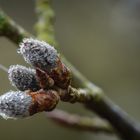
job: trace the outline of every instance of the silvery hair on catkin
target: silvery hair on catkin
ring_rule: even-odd
[[[13,86],[22,91],[29,90],[36,91],[40,89],[38,82],[36,78],[36,74],[35,70],[30,68],[26,68],[25,66],[17,65],[14,65],[10,66],[10,67],[8,71],[8,76],[10,81]]]
[[[20,53],[22,55],[26,62],[34,66],[34,67],[38,67],[42,69],[42,70],[49,71],[53,68],[55,68],[57,64],[58,55],[56,50],[52,46],[47,43],[43,41],[41,41],[31,38],[25,38],[21,44],[20,45],[20,50],[19,48],[18,53]]]
[[[0,115],[4,118],[6,119],[11,118],[13,119],[20,118],[28,117],[30,115],[29,110],[29,108],[32,104],[32,100],[31,96],[30,96],[24,92],[18,91],[10,91],[6,93],[5,94],[0,96]]]

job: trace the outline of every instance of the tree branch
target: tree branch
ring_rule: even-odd
[[[53,111],[48,113],[48,111],[46,114],[48,118],[49,118],[55,122],[62,125],[70,128],[74,128],[78,130],[80,130],[94,132],[96,133],[97,131],[98,133],[101,132],[111,134],[115,133],[114,132],[110,125],[108,123],[98,118],[96,118],[82,117],[77,115],[71,114],[61,110],[56,109]]]
[[[95,111],[99,116],[104,118],[110,122],[111,124],[116,130],[121,137],[126,140],[139,140],[140,138],[140,127],[138,126],[130,120],[124,112],[118,108],[119,107],[113,104],[115,103],[110,102],[110,100],[106,98],[101,89],[96,86],[90,82],[77,70],[63,57],[64,62],[65,62],[72,71],[73,76],[77,79],[77,82],[79,82],[81,86],[82,87],[86,88],[89,92],[86,94],[89,96],[85,96],[85,98],[88,97],[87,100],[87,102],[84,102],[85,105],[94,112]],[[18,45],[22,38],[29,36],[28,35],[28,33],[24,31],[23,30],[21,27],[14,24],[11,24],[11,19],[6,16],[3,16],[3,13],[0,13],[0,18],[2,15],[2,20],[0,20],[0,25],[5,25],[5,26],[0,26],[0,34],[7,37],[15,43]],[[77,99],[77,97],[76,92],[73,92],[73,96],[76,96]],[[4,29],[2,28],[6,28],[6,25],[11,25],[7,28],[9,29]],[[8,33],[5,33],[5,30],[7,30]],[[41,34],[41,32],[38,32],[38,34]],[[39,19],[42,19],[43,21],[43,17]]]
[[[5,36],[11,40],[12,42],[16,43],[20,43],[22,39],[28,36],[29,36],[31,35],[27,32],[15,22],[10,18],[1,10],[0,11],[0,36]]]

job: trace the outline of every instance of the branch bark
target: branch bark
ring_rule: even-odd
[[[1,10],[0,11],[0,36],[5,36],[11,40],[12,42],[16,43],[20,43],[22,39],[26,37],[31,36],[28,32],[27,32],[15,22],[10,18]]]

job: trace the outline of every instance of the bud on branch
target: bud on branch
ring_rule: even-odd
[[[44,111],[51,111],[57,104],[59,100],[59,97],[56,91],[50,90],[46,91],[40,90],[36,92],[31,92],[27,91],[23,92],[21,91],[10,91],[5,94],[0,96],[0,115],[4,118],[6,119],[11,118],[15,119],[19,118],[23,118],[28,117],[36,113]]]
[[[12,85],[18,89],[22,91],[29,90],[36,91],[40,89],[39,84],[36,78],[36,73],[34,69],[23,67],[25,66],[17,65],[14,65],[10,66],[10,67],[8,71],[9,79]]]
[[[59,56],[57,52],[54,48],[55,47],[50,46],[50,45],[43,41],[36,40],[31,38],[26,38],[28,39],[24,39],[22,43],[20,44],[20,48],[18,52],[22,55],[26,62],[32,65],[35,69],[37,68],[45,72],[48,76],[54,80],[54,84],[61,88],[67,88],[69,85],[71,81],[70,71],[69,70],[61,61]]]

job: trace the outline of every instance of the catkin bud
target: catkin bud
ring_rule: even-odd
[[[26,117],[30,115],[29,109],[32,104],[32,100],[31,96],[25,93],[26,92],[16,91],[9,91],[9,92],[5,94],[0,96],[0,115],[4,118],[6,119],[11,118],[15,119],[18,118],[22,118]]]
[[[9,79],[10,81],[13,86],[22,91],[29,90],[36,91],[40,89],[38,82],[36,79],[36,73],[34,69],[23,67],[25,66],[17,65],[14,65],[10,66],[10,67],[8,71],[9,77]]]
[[[24,40],[23,38],[23,41],[20,45],[19,54],[20,52],[23,56],[26,62],[34,66],[34,67],[38,67],[45,71],[51,71],[51,69],[56,67],[57,65],[58,56],[57,52],[54,48],[54,47],[51,46],[45,42],[30,38],[25,38]]]
[[[14,119],[23,118],[31,116],[36,113],[44,111],[49,111],[53,109],[54,109],[57,104],[59,100],[59,97],[56,91],[51,90],[45,91],[41,90],[36,92],[32,92],[26,91],[27,92],[17,91],[9,91],[9,92],[5,94],[0,96],[0,114],[3,118],[7,119],[10,118]]]
[[[45,72],[54,80],[55,84],[56,85],[62,88],[66,88],[69,86],[71,79],[70,71],[69,70],[61,61],[57,52],[53,47],[46,43],[47,42],[36,40],[31,38],[27,39],[29,38],[25,39],[24,39],[22,43],[20,45],[19,53],[22,54],[26,62],[32,65],[36,68],[38,68],[44,71]]]

